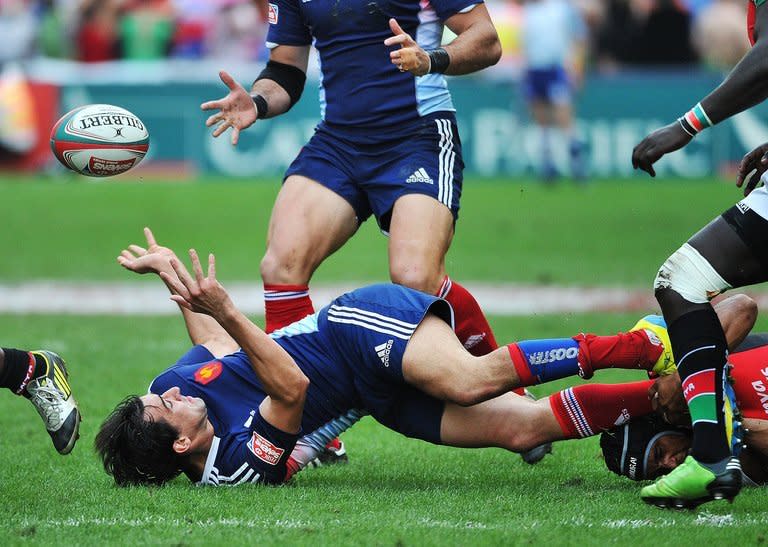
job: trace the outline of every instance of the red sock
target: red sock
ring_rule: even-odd
[[[567,389],[549,396],[550,405],[566,439],[587,437],[599,434],[603,431],[625,423],[634,417],[652,413],[651,403],[648,394],[648,389],[653,383],[652,379],[647,381],[619,384],[586,384]]]
[[[650,370],[661,355],[664,347],[655,344],[650,341],[646,332],[641,330],[609,336],[600,336],[592,334],[580,334],[572,338],[579,343],[580,361],[586,366],[594,370],[609,368],[617,368]]]
[[[498,348],[498,345],[488,322],[474,297],[462,286],[446,276],[437,294],[450,303],[454,311],[455,332],[460,341],[469,352],[476,356],[484,355]]]
[[[264,284],[264,292],[266,323],[265,332],[270,333],[314,313],[314,308],[310,298],[307,285],[286,285]]]

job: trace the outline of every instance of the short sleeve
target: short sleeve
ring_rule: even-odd
[[[458,13],[461,13],[469,11],[476,5],[484,3],[482,0],[431,0],[430,4],[435,11],[439,19],[443,21]]]
[[[259,482],[263,482],[267,484],[278,484],[286,481],[286,464],[300,435],[287,433],[276,428],[264,420],[260,413],[257,413],[253,420],[250,432],[244,444],[239,448],[245,460],[260,476]]]
[[[306,46],[312,44],[312,37],[311,32],[300,10],[300,0],[271,0],[268,5],[268,17],[269,27],[267,37],[267,47],[273,48],[279,45]]]

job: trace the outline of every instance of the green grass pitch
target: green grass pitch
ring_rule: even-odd
[[[519,457],[499,449],[458,450],[405,439],[367,419],[343,436],[350,451],[350,465],[303,471],[292,484],[283,487],[195,488],[182,478],[163,488],[116,489],[100,468],[91,447],[97,426],[124,394],[144,392],[151,377],[188,347],[180,317],[90,317],[43,315],[0,315],[0,345],[58,350],[66,357],[84,417],[81,440],[70,457],[57,456],[31,405],[6,393],[0,395],[0,537],[6,545],[46,544],[77,545],[130,544],[180,545],[323,544],[349,545],[590,544],[760,544],[766,541],[768,495],[765,490],[746,490],[733,504],[713,503],[696,512],[666,512],[641,504],[638,484],[613,476],[603,467],[596,439],[561,443],[539,466],[527,466]],[[565,185],[554,190],[519,181],[468,181],[465,185],[462,214],[449,260],[450,273],[462,280],[649,287],[658,265],[694,231],[735,201],[738,190],[718,181],[602,183],[582,188]],[[275,183],[211,181],[207,184],[93,183],[16,179],[0,183],[2,214],[0,283],[7,284],[32,279],[131,280],[113,261],[124,244],[140,240],[143,225],[153,226],[162,241],[182,250],[192,246],[217,252],[222,280],[258,280],[258,269]],[[628,327],[638,318],[633,314],[567,314],[490,318],[500,342],[537,337],[570,335],[579,331],[614,332]],[[385,241],[369,221],[355,239],[318,271],[318,280],[378,281],[386,278]],[[608,382],[638,378],[637,374],[607,370],[591,380]],[[567,384],[563,382],[535,389],[540,397]],[[760,318],[759,329],[768,330],[768,320]]]

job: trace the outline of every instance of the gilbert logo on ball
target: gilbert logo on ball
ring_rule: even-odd
[[[149,146],[149,134],[143,122],[131,112],[116,106],[100,104],[79,107],[66,114],[56,123],[51,132],[51,148],[57,159],[66,167],[83,175],[95,177],[105,177],[119,174],[127,171],[139,163],[147,153]]]

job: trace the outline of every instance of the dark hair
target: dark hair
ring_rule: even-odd
[[[173,449],[173,443],[178,437],[178,431],[165,421],[155,421],[144,413],[144,404],[138,396],[133,395],[124,399],[103,422],[94,442],[94,447],[102,461],[105,471],[113,477],[118,486],[140,485],[160,485],[180,475],[181,459]]]
[[[633,480],[639,480],[654,479],[664,471],[658,470],[654,476],[648,476],[647,465],[651,445],[660,437],[668,434],[685,435],[687,430],[669,425],[654,415],[648,415],[633,418],[624,425],[615,427],[608,431],[602,433],[600,443],[606,465],[614,473],[625,476]]]

